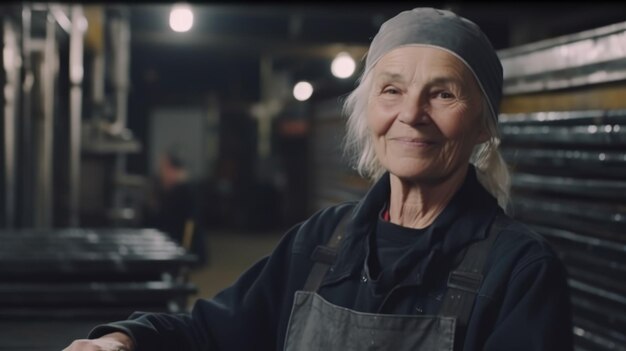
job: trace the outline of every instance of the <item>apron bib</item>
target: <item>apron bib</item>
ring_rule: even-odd
[[[305,291],[296,291],[284,346],[284,351],[311,351],[316,350],[323,351],[359,351],[390,350],[396,351],[423,350],[452,351],[454,346],[454,340],[456,319],[454,317],[428,316],[391,315],[364,313],[337,306],[325,300],[315,292]]]
[[[315,262],[302,291],[296,291],[287,330],[284,346],[284,351],[367,351],[382,350],[405,351],[411,350],[440,351],[451,351],[462,348],[465,329],[470,315],[474,300],[482,282],[484,264],[489,251],[499,232],[507,224],[508,218],[503,215],[497,215],[489,230],[486,238],[470,245],[459,266],[449,274],[446,294],[443,300],[439,315],[398,315],[365,313],[332,304],[316,293],[326,273],[336,258],[340,241],[343,237],[348,216],[346,215],[339,222],[327,245],[319,245],[312,254],[312,258]]]

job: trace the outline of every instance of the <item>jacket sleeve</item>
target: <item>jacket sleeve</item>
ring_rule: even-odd
[[[543,256],[534,259],[521,267],[513,273],[505,292],[500,311],[493,330],[487,338],[483,350],[487,351],[506,350],[510,351],[519,350],[548,351],[573,350],[573,340],[570,299],[565,270],[561,262],[554,256]]]
[[[130,336],[139,350],[236,350],[275,349],[277,324],[281,313],[285,312],[286,304],[292,300],[286,292],[301,282],[287,280],[292,266],[291,246],[297,227],[286,234],[271,255],[259,261],[240,276],[233,285],[219,293],[212,300],[202,299],[196,301],[190,314],[135,313],[127,320],[98,326],[89,333],[89,338],[96,338],[115,331],[122,331]]]

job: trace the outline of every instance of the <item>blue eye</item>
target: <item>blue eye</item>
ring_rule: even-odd
[[[386,94],[398,94],[399,92],[399,90],[393,87],[388,87],[384,89],[383,88],[383,93]]]
[[[454,94],[451,93],[447,91],[441,91],[437,93],[436,96],[441,98],[444,99],[451,99],[455,97]]]

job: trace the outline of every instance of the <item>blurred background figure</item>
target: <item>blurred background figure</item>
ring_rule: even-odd
[[[207,263],[206,232],[201,212],[200,199],[198,191],[199,186],[190,180],[185,162],[177,148],[171,148],[160,156],[158,164],[158,175],[150,187],[145,204],[143,226],[158,229],[168,234],[183,247],[198,257],[197,265],[201,266]]]

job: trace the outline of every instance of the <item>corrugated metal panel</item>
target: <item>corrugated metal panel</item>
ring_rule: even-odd
[[[574,312],[574,333],[577,350],[623,350],[626,343],[626,257],[626,154],[626,110],[591,110],[579,111],[501,115],[502,147],[503,155],[514,171],[512,179],[512,215],[528,224],[552,243],[568,269]]]
[[[500,51],[498,53],[503,65],[505,79],[504,94],[518,94],[532,92],[584,86],[594,84],[626,80],[626,26],[626,22],[623,22],[571,35],[563,36]]]
[[[529,225],[551,242],[567,267],[574,314],[574,336],[576,350],[626,350],[626,235],[626,102],[623,98],[626,76],[626,22],[544,41],[498,52],[505,68],[505,96],[501,109],[507,113],[500,115],[503,155],[512,170],[512,215]]]
[[[626,86],[626,26],[626,22],[575,34],[546,40],[498,52],[505,70],[505,93],[500,120],[503,141],[502,153],[512,170],[512,215],[529,225],[551,242],[567,267],[574,314],[574,337],[576,350],[626,350],[626,231],[626,101],[623,97]]]

